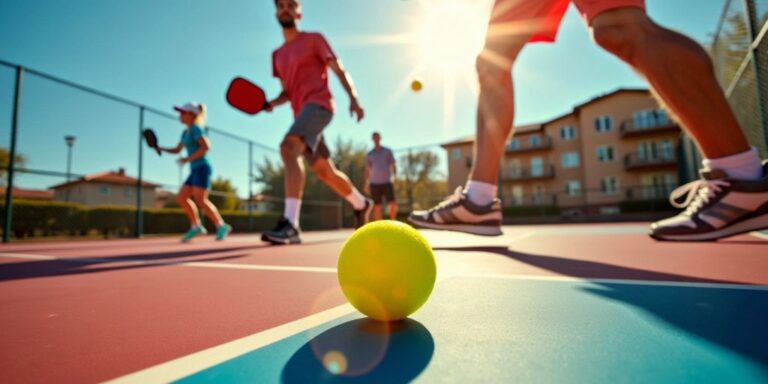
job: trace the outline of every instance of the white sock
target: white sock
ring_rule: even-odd
[[[498,190],[498,186],[493,184],[475,181],[470,180],[467,184],[465,191],[470,201],[477,205],[487,205],[491,203],[496,196]]]
[[[352,192],[344,198],[353,206],[354,210],[362,210],[365,206],[365,198],[356,188],[352,188]]]
[[[285,200],[284,217],[290,221],[294,228],[299,228],[299,221],[301,205],[302,201],[296,198],[286,198]]]
[[[753,147],[749,150],[744,152],[729,156],[713,159],[704,159],[702,163],[705,169],[715,170],[716,169],[724,171],[730,178],[740,180],[760,180],[763,176],[763,171],[760,157],[757,148]]]

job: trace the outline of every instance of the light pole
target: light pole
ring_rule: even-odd
[[[66,144],[68,148],[67,163],[67,182],[71,181],[71,172],[72,152],[72,148],[75,142],[76,137],[72,135],[68,135],[64,137],[64,139]],[[70,187],[67,187],[66,196],[66,201],[69,202],[70,200]]]

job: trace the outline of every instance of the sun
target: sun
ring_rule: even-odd
[[[421,30],[419,40],[423,66],[428,69],[437,70],[446,75],[456,75],[474,70],[474,65],[477,55],[481,52],[487,27],[487,15],[479,1],[442,0],[429,2]]]

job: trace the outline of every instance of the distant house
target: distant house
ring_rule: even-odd
[[[54,201],[67,201],[91,206],[100,205],[112,205],[135,206],[137,199],[137,188],[138,180],[125,174],[125,170],[121,168],[117,171],[109,171],[87,175],[72,181],[50,187],[54,192]],[[142,206],[146,208],[154,207],[156,199],[156,191],[159,185],[144,181],[141,186],[142,194]]]
[[[46,201],[50,201],[54,200],[54,193],[51,191],[45,190],[27,189],[17,188],[13,188],[12,196],[14,199],[31,200]],[[6,188],[3,188],[0,192],[0,197],[5,197],[6,192]]]
[[[251,195],[250,199],[239,199],[239,210],[244,211],[249,211],[249,206],[253,213],[254,212],[263,213],[269,211],[269,203],[264,195],[258,194],[254,194],[256,195]]]

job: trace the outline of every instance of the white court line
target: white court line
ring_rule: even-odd
[[[335,273],[336,273],[336,268],[316,267],[286,266],[265,265],[243,264],[235,264],[208,262],[178,262],[160,261],[141,259],[121,260],[117,259],[95,258],[62,258],[44,255],[37,255],[6,253],[0,253],[0,257],[39,260],[55,260],[76,263],[119,263],[137,265],[181,266],[201,268],[235,269],[246,270],[274,271],[295,272]]]
[[[0,257],[13,258],[21,259],[42,260],[52,260],[57,259],[57,257],[45,255],[22,254],[16,253],[0,253]]]
[[[166,383],[178,380],[211,367],[279,341],[354,312],[354,308],[349,303],[316,314],[248,336],[148,368],[105,382],[110,384],[121,383]]]
[[[761,239],[768,240],[768,234],[755,231],[753,232],[751,232],[750,235]]]
[[[457,274],[450,277],[475,278],[496,279],[540,281],[564,282],[617,284],[628,285],[659,286],[676,287],[697,288],[735,289],[742,290],[749,290],[768,291],[768,285],[756,285],[721,283],[691,282],[664,281],[644,280],[620,279],[583,278],[564,276],[544,276],[522,275],[500,274]]]

